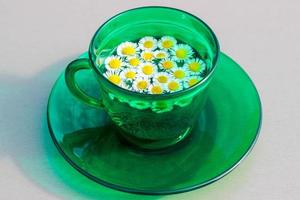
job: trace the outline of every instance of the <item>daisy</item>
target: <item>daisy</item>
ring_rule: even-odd
[[[194,72],[204,73],[202,72],[205,70],[206,66],[204,61],[198,58],[196,58],[188,60],[186,64],[185,65],[189,71]]]
[[[182,89],[182,86],[178,80],[172,80],[168,82],[167,87],[170,92],[174,92],[178,91]]]
[[[104,74],[105,77],[111,82],[116,85],[120,86],[122,85],[122,81],[121,76],[120,76],[118,71],[106,71]]]
[[[154,52],[155,58],[160,59],[165,59],[169,57],[169,55],[167,51],[162,50],[158,50]]]
[[[173,67],[177,67],[177,63],[174,61],[170,59],[166,59],[162,60],[159,64],[159,66],[161,69],[168,70],[172,69]]]
[[[131,85],[129,81],[127,80],[123,80],[121,76],[120,74],[121,82],[121,83],[117,85],[120,87],[127,90],[131,90],[130,87]]]
[[[157,82],[161,84],[165,84],[171,79],[171,75],[169,73],[165,72],[158,72],[160,73],[156,73],[154,76],[154,82]]]
[[[139,57],[135,56],[130,56],[132,57],[127,57],[126,61],[127,61],[129,66],[134,67],[138,67],[140,65],[141,61]]]
[[[111,56],[105,59],[105,66],[107,70],[119,70],[123,65],[124,67],[124,64],[121,58],[122,57],[116,56]]]
[[[156,73],[157,69],[157,67],[153,64],[149,62],[145,62],[147,63],[143,63],[140,68],[139,71],[140,69],[140,74],[142,74],[142,76],[152,76]]]
[[[120,44],[117,48],[117,54],[120,56],[126,56],[124,57],[130,56],[134,56],[137,52],[138,51],[137,44],[132,42],[124,42]]]
[[[151,108],[153,112],[158,113],[162,113],[170,111],[173,109],[173,103],[172,103],[165,101],[154,101],[152,104]]]
[[[149,93],[152,94],[162,94],[164,90],[164,89],[163,85],[159,84],[151,84],[149,88]]]
[[[124,69],[120,74],[120,78],[121,76],[122,80],[131,80],[131,81],[135,79],[137,76],[137,70],[134,68],[126,68],[128,69]]]
[[[143,110],[148,108],[152,105],[147,101],[139,101],[131,100],[133,101],[129,101],[129,105],[134,108],[136,108],[140,110]]]
[[[195,76],[191,76],[187,78],[184,82],[184,88],[188,88],[193,86],[199,82],[203,79],[201,76],[199,76],[193,75]]]
[[[141,58],[142,56],[143,60],[148,61],[152,61],[155,57],[154,53],[151,51],[144,51],[141,53]]]
[[[186,67],[176,67],[171,69],[172,73],[172,78],[178,80],[182,80],[186,78],[189,74],[188,73],[188,69],[187,71]]]
[[[134,81],[132,86],[134,91],[141,92],[147,92],[150,85],[149,79],[147,77],[143,77],[141,76],[139,77],[135,80]]]
[[[153,37],[148,36],[141,38],[139,42],[139,48],[143,50],[152,50],[156,48],[157,48],[157,40]]]
[[[193,54],[193,50],[189,45],[185,44],[180,44],[171,49],[171,54],[172,54],[175,61],[183,61],[189,59]]]
[[[176,39],[173,37],[169,36],[165,36],[161,38],[158,43],[158,47],[161,49],[170,49],[176,45],[177,43]]]

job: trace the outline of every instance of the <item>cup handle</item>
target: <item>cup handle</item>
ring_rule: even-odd
[[[97,99],[88,95],[82,90],[79,87],[75,80],[75,73],[80,70],[90,70],[92,69],[90,65],[89,59],[85,58],[81,58],[73,61],[68,65],[65,71],[65,81],[68,88],[73,95],[86,104],[93,107],[98,108],[102,108],[104,107],[101,99]]]

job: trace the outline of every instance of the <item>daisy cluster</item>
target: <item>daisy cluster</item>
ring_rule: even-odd
[[[141,38],[138,42],[124,42],[119,45],[113,55],[106,58],[104,62],[105,66],[105,70],[104,75],[108,80],[117,85],[128,90],[134,91],[147,94],[157,94],[170,93],[191,87],[203,79],[206,69],[206,63],[198,57],[192,47],[178,41],[174,37],[168,36],[164,36],[159,39],[149,36]]]

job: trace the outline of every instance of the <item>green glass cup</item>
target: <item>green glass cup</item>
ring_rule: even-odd
[[[158,149],[167,147],[178,143],[186,138],[193,131],[193,126],[198,119],[206,100],[206,90],[213,77],[219,55],[219,45],[216,37],[212,30],[201,20],[195,16],[184,11],[172,8],[164,7],[142,7],[123,12],[113,17],[106,22],[97,30],[90,43],[89,50],[89,59],[83,58],[75,60],[69,64],[65,72],[65,78],[67,86],[73,95],[88,105],[105,110],[113,122],[119,130],[120,136],[131,144],[146,149]],[[161,37],[166,35],[171,36],[179,40],[192,46],[206,63],[208,72],[206,77],[190,88],[169,94],[144,94],[127,90],[115,85],[106,79],[103,75],[105,58],[111,54],[119,44],[125,41],[134,41],[145,36]],[[90,96],[83,91],[75,81],[75,73],[82,69],[87,70],[93,70],[95,76],[98,81],[101,98],[95,98]]]

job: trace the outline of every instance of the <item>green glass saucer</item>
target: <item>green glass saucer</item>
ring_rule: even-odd
[[[188,138],[179,144],[167,149],[156,151],[147,151],[135,148],[118,137],[117,131],[104,111],[86,106],[72,96],[65,84],[64,75],[60,76],[53,88],[48,103],[48,123],[51,136],[56,146],[65,159],[82,174],[99,183],[118,190],[135,193],[148,194],[169,194],[189,191],[209,184],[221,178],[233,170],[250,151],[257,139],[261,121],[261,106],[259,96],[254,85],[250,79],[237,63],[222,53],[215,75],[208,90],[208,100],[194,129]],[[96,97],[99,95],[96,82],[91,72],[86,70],[78,73],[76,78],[81,88],[91,95]]]

